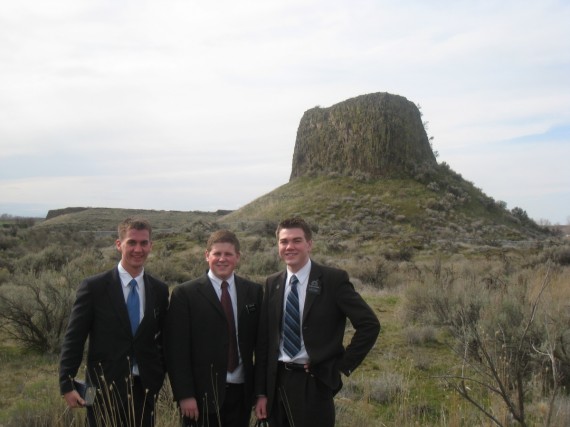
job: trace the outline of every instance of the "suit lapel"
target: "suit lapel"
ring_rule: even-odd
[[[116,311],[119,315],[120,320],[122,325],[130,334],[131,330],[130,322],[126,305],[123,292],[122,285],[119,275],[118,268],[115,268],[112,272],[112,278],[108,285],[108,290],[111,301]]]
[[[145,273],[143,277],[144,282],[145,296],[145,300],[144,315],[135,335],[138,335],[140,330],[144,328],[144,324],[150,320],[154,317],[154,300],[155,302],[154,288],[149,277]]]
[[[203,295],[206,300],[212,305],[213,305],[219,314],[225,319],[225,315],[220,301],[212,284],[207,275],[204,275],[200,281],[198,288],[199,293]]]
[[[280,329],[283,315],[284,296],[286,281],[287,273],[288,272],[284,271],[276,277],[273,285],[274,291],[272,295],[273,301],[270,301],[270,307],[277,307],[273,314],[276,324]]]
[[[318,296],[318,293],[308,291],[311,287],[311,283],[317,282],[320,287],[322,293],[322,282],[320,279],[321,275],[321,271],[318,265],[312,262],[311,270],[309,276],[305,297],[305,301],[303,311],[303,322],[306,319],[315,300]]]
[[[243,282],[241,278],[234,274],[234,284],[236,288],[237,301],[236,302],[237,306],[238,326],[239,328],[239,319],[241,315],[242,311],[242,307],[244,307],[247,300],[248,288]]]
[[[237,325],[238,331],[238,335],[248,336],[250,332],[241,330],[242,326],[245,327],[250,323],[241,320],[243,316],[247,316],[245,308],[246,304],[249,300],[248,298],[251,288],[244,283],[243,279],[234,274],[234,283],[236,287],[237,301],[237,313],[238,321]],[[239,340],[238,345],[243,341]],[[240,351],[242,351],[241,348],[240,346]]]

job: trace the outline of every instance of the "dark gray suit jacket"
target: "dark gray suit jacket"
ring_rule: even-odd
[[[87,355],[87,381],[97,386],[103,386],[101,374],[108,387],[113,382],[122,394],[126,391],[125,379],[130,375],[130,362],[134,356],[138,365],[142,384],[152,395],[156,395],[162,386],[165,375],[165,366],[162,345],[162,333],[163,323],[168,307],[168,288],[166,284],[144,273],[145,295],[145,309],[144,316],[134,337],[132,333],[126,305],[117,267],[111,270],[86,279],[79,285],[62,347],[59,371],[61,394],[73,390],[71,381],[77,374],[82,361],[85,342],[89,337],[89,345]]]
[[[379,333],[380,325],[375,313],[355,290],[345,271],[323,266],[312,261],[303,314],[302,333],[306,349],[310,359],[310,372],[336,394],[342,386],[340,371],[348,376],[362,361],[373,346]],[[268,396],[267,410],[270,413],[275,398],[281,328],[283,313],[283,302],[287,273],[283,271],[267,278],[260,322],[256,368],[255,394]],[[342,347],[347,317],[356,330],[347,348]]]
[[[179,285],[172,291],[165,332],[165,345],[168,373],[176,402],[189,397],[196,398],[200,412],[214,412],[221,407],[224,401],[227,369],[227,360],[229,340],[226,319],[221,303],[206,273],[200,278]],[[238,344],[245,371],[245,394],[253,399],[253,358],[258,330],[258,323],[263,293],[262,286],[234,274],[237,296]]]

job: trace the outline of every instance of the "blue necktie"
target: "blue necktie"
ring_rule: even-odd
[[[138,286],[136,279],[132,279],[129,283],[130,291],[127,298],[127,306],[133,337],[135,334],[137,329],[140,322],[140,302],[138,292],[137,290]]]
[[[290,279],[291,289],[288,295],[286,303],[284,323],[284,350],[287,355],[292,358],[301,351],[301,340],[300,317],[299,302],[297,286],[299,282],[296,276],[294,275]]]

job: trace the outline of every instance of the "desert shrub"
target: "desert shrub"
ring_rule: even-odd
[[[179,261],[179,265],[183,270],[177,272],[176,275],[181,278],[186,277],[190,278],[190,280],[201,276],[205,274],[208,269],[208,265],[205,259],[203,249],[199,248],[191,253],[187,254]],[[162,276],[157,273],[157,277],[162,278]],[[153,265],[149,263],[149,268]]]
[[[60,271],[66,263],[77,255],[76,253],[72,253],[67,249],[63,247],[54,245],[51,245],[37,252],[32,252],[27,254],[15,263],[17,269],[31,271],[29,272],[37,273],[50,270],[55,271]]]
[[[0,251],[5,251],[14,248],[19,244],[19,240],[16,237],[5,234],[5,232],[1,232],[0,235]]]
[[[153,257],[149,259],[145,267],[147,271],[157,278],[170,285],[179,284],[199,276],[193,276],[189,271],[197,271],[204,270],[199,274],[202,275],[207,267],[202,260],[186,261],[176,257],[171,256],[169,257]]]
[[[245,229],[250,234],[256,235],[262,237],[275,238],[275,233],[277,226],[277,222],[273,221],[269,221],[253,221],[248,223]]]
[[[407,246],[391,251],[387,251],[383,254],[386,259],[390,261],[411,261],[413,254],[413,248]]]
[[[239,274],[242,274],[250,276],[266,276],[279,270],[280,264],[279,258],[274,248],[272,249],[252,254],[247,254],[241,258],[239,269]]]
[[[511,214],[522,222],[528,222],[530,219],[526,211],[519,207],[515,207],[511,210]]]
[[[363,392],[364,384],[362,377],[357,375],[349,377],[345,380],[343,378],[343,386],[339,392],[338,395],[339,398],[351,400],[355,400],[362,396]]]
[[[409,318],[419,319],[418,309],[431,312],[431,317],[421,313],[422,318],[435,319],[437,324],[445,326],[454,338],[456,355],[463,361],[460,373],[454,372],[446,376],[449,386],[480,409],[492,420],[496,420],[492,410],[486,409],[487,393],[502,400],[505,409],[512,418],[524,425],[528,421],[525,412],[525,396],[529,395],[534,377],[543,375],[545,364],[550,366],[552,359],[552,342],[547,341],[554,333],[547,332],[544,320],[551,316],[537,316],[538,301],[551,278],[546,274],[540,285],[532,284],[527,275],[503,276],[505,283],[498,287],[490,286],[485,279],[490,271],[497,268],[497,263],[485,263],[478,267],[464,266],[452,275],[442,276],[443,267],[439,266],[433,270],[434,274],[423,283],[420,291],[418,286],[413,287],[407,294],[409,304],[406,309]],[[423,297],[421,304],[416,301],[417,297]]]
[[[353,275],[364,283],[378,289],[382,289],[386,286],[390,268],[389,269],[389,264],[383,257],[371,258],[368,257],[358,261],[358,265],[348,269],[353,270]]]
[[[211,223],[206,221],[199,220],[193,222],[190,226],[185,229],[188,234],[188,239],[196,242],[201,245],[205,245],[211,233],[215,231],[220,228],[218,224]]]
[[[496,209],[497,205],[494,199],[494,198],[481,194],[478,198],[479,202],[489,211],[492,211]]]
[[[407,392],[407,382],[402,374],[394,372],[385,372],[380,377],[371,379],[369,381],[369,391],[370,401],[379,404],[387,404],[393,401],[403,394]]]
[[[247,251],[252,253],[255,252],[260,251],[264,248],[266,241],[266,240],[256,236],[256,237],[251,238],[247,239],[247,238],[240,241],[241,247],[242,252]]]
[[[69,260],[63,270],[63,274],[71,281],[75,281],[77,286],[84,278],[92,276],[113,267],[118,263],[118,259],[107,259],[99,249],[88,249],[83,251],[76,257]]]
[[[421,282],[414,282],[405,289],[405,303],[402,311],[402,315],[405,323],[409,324],[424,323],[437,323],[431,307],[431,302],[432,288]]]
[[[431,325],[426,325],[424,326],[408,327],[404,332],[406,340],[409,344],[416,345],[422,345],[428,343],[432,343],[437,342],[437,331],[435,327]]]
[[[549,249],[545,251],[545,255],[550,259],[556,263],[563,266],[570,266],[570,244],[565,244],[565,245]]]
[[[8,269],[3,267],[0,267],[0,285],[1,285],[9,280],[10,276],[10,273]]]
[[[368,172],[364,172],[360,170],[358,170],[353,173],[353,175],[354,179],[358,182],[367,182],[371,180],[371,174]]]
[[[347,251],[347,245],[339,238],[335,236],[334,236],[324,242],[326,252],[329,253],[338,253]]]
[[[507,202],[501,200],[497,200],[499,201],[496,201],[496,206],[501,209],[507,209]]]
[[[425,322],[433,317],[424,317],[417,315],[420,313],[429,314],[427,313],[434,310],[427,310],[433,294],[450,287],[457,277],[456,267],[444,265],[441,258],[437,257],[434,261],[428,264],[420,264],[414,265],[413,272],[413,279],[406,291],[406,302],[404,310],[406,320],[410,322],[420,321]]]
[[[413,354],[411,358],[413,363],[414,368],[420,371],[429,371],[432,367],[434,363],[433,358],[429,355],[423,352],[418,352]]]
[[[427,188],[431,191],[435,192],[439,192],[440,190],[440,188],[437,182],[430,182],[427,186]]]
[[[19,272],[13,276],[11,282],[0,287],[0,327],[9,336],[27,348],[42,352],[59,353],[60,345],[75,296],[75,289],[84,276],[96,263],[87,263],[76,261],[65,265],[59,272],[54,271],[30,272]],[[79,263],[84,268],[76,268]]]
[[[72,289],[66,288],[64,284],[58,283],[56,277],[47,277],[50,273],[42,273],[41,277],[27,276],[27,284],[17,285],[5,285],[0,290],[0,327],[12,338],[27,348],[43,352],[58,352],[60,340],[64,332],[72,302]]]
[[[364,399],[374,404],[388,404],[408,392],[408,381],[404,376],[399,373],[393,372],[386,372],[377,377],[365,377],[357,375],[349,377],[345,380],[342,388],[337,397],[344,400],[354,401],[360,399]]]

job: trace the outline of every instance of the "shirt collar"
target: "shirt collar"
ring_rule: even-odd
[[[292,273],[288,268],[287,273],[287,284],[289,285],[291,277],[291,276],[295,275],[299,281],[299,283],[301,286],[308,282],[309,275],[311,270],[311,260],[309,259],[307,263],[298,271],[296,273]]]
[[[216,288],[217,289],[221,289],[221,285],[224,279],[221,279],[214,275],[210,269],[207,274],[209,278],[212,283]],[[229,289],[233,288],[234,284],[234,274],[233,274],[229,277],[231,278],[225,279],[225,280],[228,284]]]
[[[130,273],[126,271],[120,262],[119,262],[118,266],[119,276],[120,276],[121,282],[124,287],[128,287],[129,283],[133,278]],[[140,287],[144,273],[144,268],[143,268],[140,274],[135,277],[134,278],[137,282],[139,286]]]

